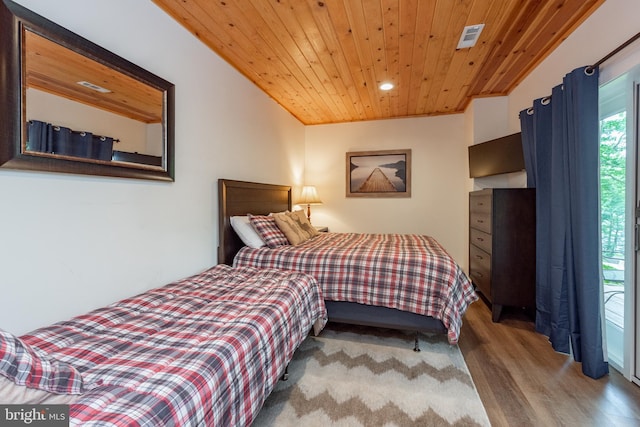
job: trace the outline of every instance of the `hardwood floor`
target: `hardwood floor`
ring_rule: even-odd
[[[491,311],[483,301],[478,301],[467,310],[460,336],[459,345],[493,426],[640,426],[640,387],[630,382],[611,367],[609,375],[595,381],[581,373],[581,364],[573,362],[569,356],[555,352],[545,336],[535,332],[533,322],[518,313],[505,311],[500,323],[492,323]]]

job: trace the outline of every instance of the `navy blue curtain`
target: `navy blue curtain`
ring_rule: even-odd
[[[599,129],[598,106],[598,68],[582,67],[565,76],[563,84],[554,88],[550,97],[535,100],[532,108],[520,112],[522,135],[528,186],[536,188],[536,239],[536,330],[547,336],[556,351],[567,353],[572,352],[575,360],[582,363],[582,373],[593,378],[598,378],[608,373],[608,364],[605,360],[601,317],[599,207]]]
[[[91,143],[91,149],[88,155],[89,158],[108,161],[112,161],[113,149],[113,138],[109,137],[93,135]]]
[[[41,121],[32,120],[27,123],[27,140],[26,149],[29,151],[47,152],[49,153],[53,151],[52,130],[52,125]]]
[[[89,132],[79,131],[74,131],[67,127],[55,126],[51,124],[36,120],[32,120],[28,122],[27,131],[27,150],[43,152],[78,157],[102,160],[111,161],[113,153],[113,145],[114,141],[113,137],[97,136]]]
[[[77,150],[74,150],[72,140],[72,132],[70,128],[58,126],[52,126],[53,144],[53,153],[63,155],[73,156]]]

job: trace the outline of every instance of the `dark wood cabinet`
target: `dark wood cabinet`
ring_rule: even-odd
[[[535,189],[523,188],[511,188],[507,189],[485,189],[469,193],[469,261],[470,277],[476,287],[492,305],[492,320],[498,323],[503,306],[511,306],[535,310],[535,237],[536,233],[535,216]]]

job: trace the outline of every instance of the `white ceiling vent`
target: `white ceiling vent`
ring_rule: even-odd
[[[84,87],[103,93],[111,93],[112,91],[110,90],[90,82],[86,81],[80,81],[76,83]]]
[[[457,47],[457,49],[469,48],[475,45],[483,29],[485,24],[478,24],[464,27],[463,31],[459,40]]]

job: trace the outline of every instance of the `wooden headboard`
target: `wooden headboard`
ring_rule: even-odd
[[[219,179],[218,184],[219,230],[218,263],[231,265],[236,254],[244,245],[230,225],[230,216],[251,214],[258,215],[266,215],[273,212],[279,212],[292,209],[291,186],[278,185]]]

